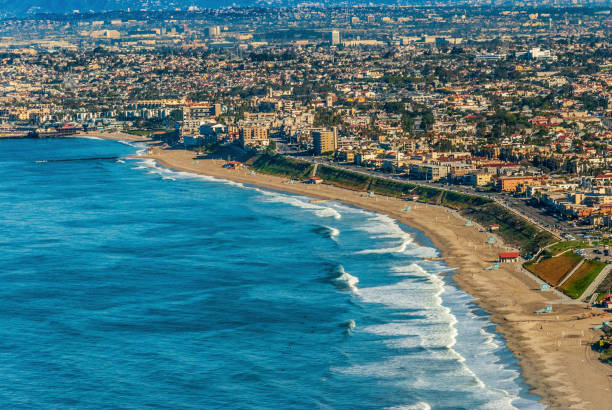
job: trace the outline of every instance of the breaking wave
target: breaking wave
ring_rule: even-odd
[[[334,270],[334,276],[333,283],[340,289],[345,290],[349,290],[354,293],[359,293],[357,286],[359,279],[345,271],[343,265],[338,265]]]

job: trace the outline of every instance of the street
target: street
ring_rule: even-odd
[[[277,148],[279,153],[296,159],[325,165],[368,175],[380,178],[400,181],[425,187],[430,187],[453,192],[483,197],[494,201],[499,205],[516,214],[526,219],[543,230],[547,231],[560,240],[568,235],[578,238],[585,234],[587,229],[575,226],[570,222],[549,213],[546,209],[530,206],[525,198],[517,198],[503,192],[478,192],[473,186],[461,186],[435,182],[426,182],[410,180],[403,176],[390,174],[347,163],[336,163],[326,158],[304,155],[299,152],[296,147],[277,140]]]

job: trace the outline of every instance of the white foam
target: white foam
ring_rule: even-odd
[[[329,234],[331,239],[337,242],[337,237],[339,236],[340,232],[337,228],[326,226],[324,227],[329,230]]]
[[[368,222],[359,227],[359,229],[369,233],[371,239],[390,239],[399,240],[399,243],[394,246],[375,249],[368,249],[357,252],[359,254],[374,254],[397,253],[402,253],[406,251],[408,246],[413,242],[413,236],[400,228],[396,221],[384,215],[379,215],[377,214],[370,218]]]
[[[250,188],[241,183],[222,179],[214,177],[183,171],[177,171],[166,168],[159,165],[156,160],[148,158],[137,159],[141,165],[131,169],[147,169],[149,174],[154,174],[162,176],[162,179],[166,180],[187,179],[194,179],[211,182],[217,182],[243,188]]]
[[[137,156],[141,156],[145,154],[147,151],[147,144],[143,142],[137,142],[121,139],[120,139],[116,142],[136,148],[138,148],[138,150],[136,153]]]
[[[357,294],[359,291],[357,287],[359,280],[358,278],[350,274],[345,271],[343,266],[339,265],[334,271],[339,275],[333,280],[336,285],[340,287],[349,289],[352,292]]]
[[[412,273],[429,280],[416,286],[412,280],[403,280],[396,284],[360,289],[360,296],[362,301],[370,303],[381,303],[394,309],[410,309],[423,318],[412,318],[404,320],[398,320],[378,325],[365,326],[361,331],[389,338],[386,342],[390,347],[399,348],[409,348],[420,347],[428,349],[436,348],[447,349],[426,352],[430,356],[437,356],[442,355],[457,361],[460,365],[463,373],[471,378],[477,387],[484,388],[486,384],[465,364],[466,359],[453,348],[457,341],[457,319],[448,308],[442,305],[441,295],[444,291],[444,283],[438,276],[424,272],[418,265],[412,264],[411,269]]]
[[[481,327],[480,332],[485,338],[485,339],[482,344],[485,344],[495,349],[499,348],[500,346],[494,341],[496,336],[486,331],[486,330],[482,328]]]
[[[347,335],[351,335],[356,326],[356,324],[354,320],[352,318],[345,323],[343,324],[346,328],[345,332]]]
[[[103,138],[92,136],[79,136],[79,138],[91,140],[103,140]]]
[[[494,335],[480,329],[489,324],[486,319],[466,318],[478,336],[474,343],[458,345],[458,320],[450,309],[442,304],[442,293],[449,290],[453,298],[462,293],[447,285],[434,273],[449,269],[444,264],[431,261],[420,261],[390,268],[393,276],[420,276],[417,280],[406,278],[398,283],[391,285],[358,289],[359,278],[344,271],[342,265],[337,268],[333,282],[336,286],[349,290],[358,296],[362,302],[381,304],[399,311],[412,311],[391,316],[392,322],[360,327],[360,333],[368,333],[380,336],[385,344],[396,349],[423,348],[406,356],[397,355],[388,361],[353,366],[336,370],[361,376],[366,374],[395,379],[416,386],[420,383],[429,390],[433,384],[443,389],[459,388],[473,393],[475,387],[480,387],[478,394],[490,398],[485,408],[510,408],[515,401],[522,402],[516,379],[520,375],[517,371],[495,362],[498,358],[489,354],[501,348],[496,342]],[[361,254],[398,252],[405,256],[424,257],[437,255],[435,248],[415,246],[411,234],[402,230],[396,221],[388,217],[367,211],[330,204],[310,203],[308,198],[268,191],[225,180],[161,168],[152,159],[141,159],[141,164],[157,173],[178,177],[220,182],[260,192],[264,201],[283,203],[313,212],[317,217],[341,219],[342,214],[338,211],[347,208],[346,212],[363,214],[366,221],[353,227],[368,233],[370,238],[394,241],[391,246],[362,251]],[[444,380],[438,380],[429,372],[414,376],[406,374],[406,369],[412,369],[415,361],[421,361],[424,369],[436,361],[456,363],[449,375],[437,375]],[[420,402],[397,408],[430,408],[426,402]],[[340,232],[337,228],[327,227],[330,231],[330,238],[336,238]],[[355,328],[354,319],[346,323],[348,333]],[[462,304],[468,303],[468,298],[460,300]],[[453,377],[458,377],[461,382],[457,383]],[[487,380],[487,387],[481,380]]]
[[[424,402],[418,402],[413,404],[389,407],[385,408],[388,410],[431,410],[431,406],[428,403]]]
[[[314,212],[316,216],[323,218],[333,218],[337,220],[341,219],[342,215],[335,209],[333,207],[323,206],[313,203],[308,202],[307,198],[292,196],[264,190],[258,190],[265,195],[262,199],[265,202],[278,202],[283,203],[306,210],[310,210]]]

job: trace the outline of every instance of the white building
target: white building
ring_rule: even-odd
[[[331,45],[336,45],[340,44],[340,35],[339,31],[335,30],[331,31],[330,40]]]

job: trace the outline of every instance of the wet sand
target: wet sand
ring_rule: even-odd
[[[497,252],[511,250],[497,236],[494,245],[486,243],[491,234],[477,224],[466,226],[464,218],[453,211],[443,207],[410,202],[381,196],[371,197],[363,193],[327,185],[289,184],[287,178],[258,173],[252,174],[247,169],[233,170],[223,168],[224,161],[207,159],[194,162],[194,152],[182,150],[165,150],[153,145],[148,156],[167,168],[195,173],[320,199],[335,200],[387,215],[404,224],[423,231],[440,251],[442,258],[449,267],[457,269],[453,278],[459,287],[474,297],[477,304],[491,314],[490,320],[497,325],[497,329],[506,339],[508,347],[518,359],[525,382],[531,387],[531,392],[542,397],[542,403],[553,409],[611,409],[612,397],[612,367],[599,362],[597,353],[591,350],[591,344],[599,339],[599,332],[590,329],[612,316],[598,310],[587,310],[584,304],[575,303],[553,291],[541,292],[537,281],[517,263],[503,263],[498,270],[484,270],[497,261]],[[102,138],[149,142],[148,138],[121,133],[101,133],[86,134]],[[553,314],[535,315],[534,311],[553,304]],[[406,205],[411,205],[412,211],[402,212]]]
[[[491,235],[478,225],[466,226],[465,219],[453,211],[443,207],[408,202],[393,198],[368,196],[364,193],[347,190],[328,185],[288,184],[286,178],[257,173],[251,174],[247,169],[233,170],[222,168],[224,162],[219,160],[194,160],[194,152],[153,148],[149,156],[168,168],[206,175],[276,190],[317,198],[335,200],[388,215],[402,223],[423,231],[442,253],[442,257],[448,266],[458,270],[453,278],[460,287],[477,299],[477,303],[492,315],[490,319],[497,324],[497,330],[505,336],[508,346],[518,359],[524,377],[532,392],[542,397],[542,402],[552,408],[609,409],[612,402],[612,367],[599,362],[597,353],[591,350],[590,344],[599,339],[599,333],[590,329],[612,316],[596,310],[587,310],[585,306],[560,297],[556,292],[540,292],[538,283],[517,263],[502,263],[499,270],[484,270],[497,260],[497,252],[511,250],[497,236],[495,245],[488,244],[487,240]],[[534,311],[553,304],[553,314],[535,315]],[[413,207],[410,212],[401,212],[409,204]]]

